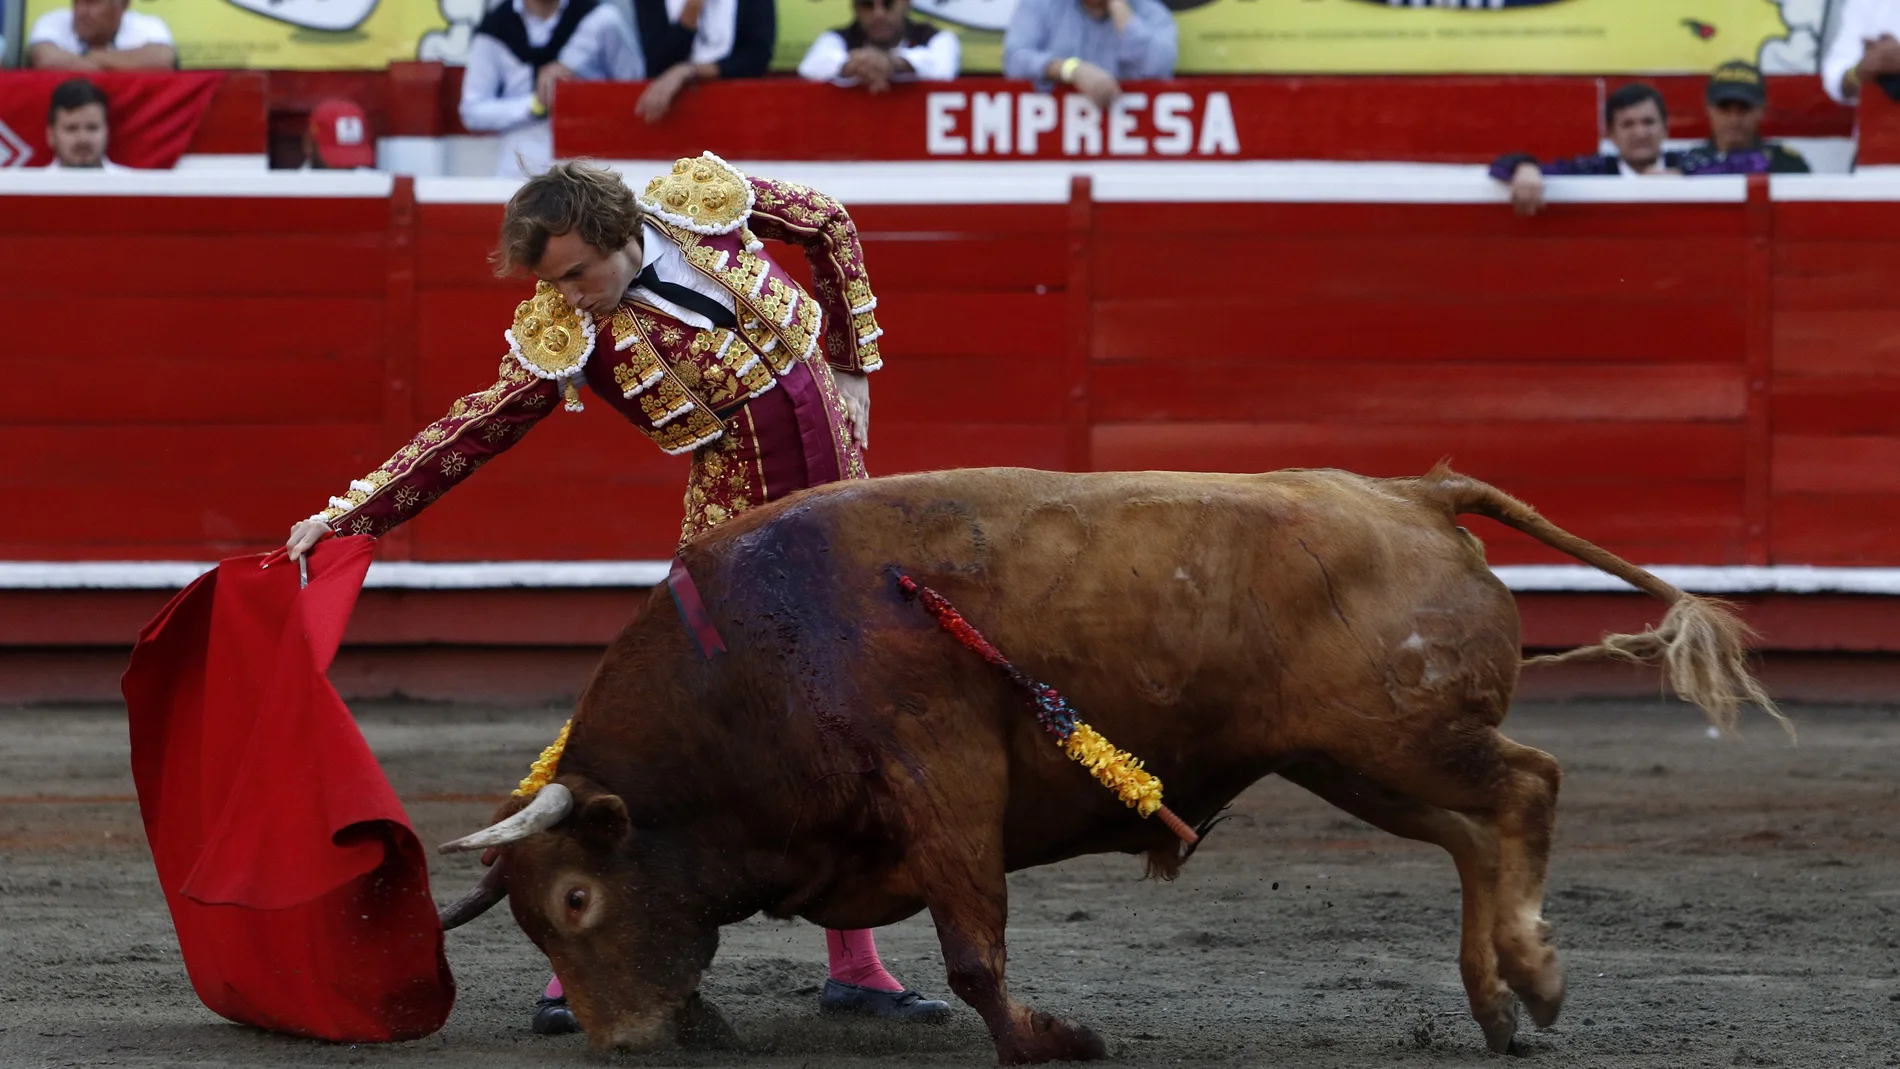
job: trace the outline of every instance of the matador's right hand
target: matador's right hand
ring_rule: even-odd
[[[315,519],[306,519],[293,526],[286,543],[289,560],[294,561],[299,559],[322,539],[335,533],[326,522]]]

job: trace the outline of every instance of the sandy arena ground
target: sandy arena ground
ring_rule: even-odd
[[[1711,742],[1692,710],[1658,703],[1529,703],[1507,725],[1514,737],[1555,753],[1567,770],[1547,914],[1570,974],[1569,1005],[1555,1030],[1522,1033],[1527,1065],[1680,1068],[1693,1066],[1900,1066],[1900,707],[1794,708],[1803,740],[1792,750],[1765,717],[1751,717],[1744,741]],[[1138,859],[1099,856],[1013,876],[1012,989],[1041,1008],[1091,1023],[1125,1065],[1336,1067],[1494,1065],[1466,1012],[1456,970],[1457,888],[1450,861],[1435,849],[1392,839],[1276,779],[1252,789],[1175,884],[1142,883]],[[118,708],[0,709],[0,1066],[549,1066],[597,1064],[581,1037],[535,1038],[525,1026],[546,968],[502,907],[451,936],[449,950],[461,997],[445,1030],[420,1042],[362,1049],[283,1038],[224,1022],[200,1007],[190,990],[140,831]],[[622,1059],[637,1066],[986,1066],[994,1054],[975,1014],[963,1006],[950,1025],[903,1027],[819,1016],[823,937],[811,926],[757,920],[729,928],[706,988],[748,1044],[744,1053]],[[450,798],[502,792],[557,729],[565,711],[380,704],[357,712],[426,844],[481,825],[493,803]],[[927,916],[881,933],[893,971],[929,993],[947,992]],[[434,858],[437,898],[457,895],[476,878],[473,857]]]

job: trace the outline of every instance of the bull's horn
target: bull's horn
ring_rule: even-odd
[[[498,861],[484,875],[475,888],[458,900],[439,912],[439,921],[444,930],[451,930],[476,918],[507,896],[502,875],[505,862]]]
[[[513,815],[483,830],[439,846],[441,852],[458,852],[481,849],[515,842],[547,829],[562,820],[572,808],[572,796],[567,788],[557,783],[551,783],[542,787],[527,806]]]

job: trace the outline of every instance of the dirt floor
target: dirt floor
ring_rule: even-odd
[[[1758,715],[1741,741],[1711,741],[1695,713],[1677,705],[1623,703],[1525,703],[1511,717],[1510,734],[1558,755],[1567,770],[1547,915],[1570,974],[1569,1005],[1556,1029],[1523,1033],[1525,1064],[1548,1066],[1900,1066],[1900,708],[1815,706],[1791,710],[1802,726],[1798,749]],[[1341,1067],[1497,1064],[1466,1014],[1455,962],[1458,891],[1448,858],[1362,825],[1283,781],[1267,780],[1247,795],[1175,884],[1143,883],[1138,859],[1094,857],[1014,876],[1010,979],[1021,998],[1096,1027],[1119,1062],[1134,1065]],[[546,968],[502,908],[451,935],[448,951],[462,994],[443,1031],[418,1042],[360,1049],[289,1039],[226,1023],[201,1007],[190,990],[140,831],[118,708],[0,709],[0,1066],[541,1066],[597,1063],[580,1037],[536,1038],[525,1027]],[[949,1025],[903,1027],[819,1016],[823,936],[812,926],[756,920],[729,928],[706,988],[748,1044],[744,1053],[621,1059],[634,1066],[988,1066],[994,1054],[975,1014],[962,1005]],[[493,803],[449,797],[500,794],[559,726],[565,711],[383,704],[358,708],[361,724],[428,844],[482,825]],[[927,916],[880,933],[894,972],[930,994],[947,991]],[[477,863],[467,856],[432,860],[437,898],[452,898],[473,881]]]

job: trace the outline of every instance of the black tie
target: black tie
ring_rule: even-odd
[[[718,301],[684,285],[660,280],[653,265],[646,264],[635,280],[637,287],[646,289],[663,299],[675,305],[702,315],[716,326],[732,330],[737,324],[734,314]]]

